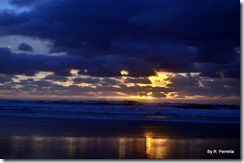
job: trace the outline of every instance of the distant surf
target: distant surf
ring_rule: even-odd
[[[206,123],[225,123],[236,124],[240,123],[240,106],[238,105],[205,104],[194,104],[172,103],[144,103],[132,101],[116,101],[72,100],[0,100],[0,117],[17,117],[40,118],[65,118],[74,119],[90,119],[119,120],[147,121],[178,122],[183,122]]]

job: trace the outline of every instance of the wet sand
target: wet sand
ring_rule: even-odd
[[[97,120],[52,119],[46,119],[42,118],[38,119],[30,118],[0,118],[0,157],[7,159],[58,159],[62,158],[67,159],[226,159],[240,159],[240,124],[213,124],[193,123],[159,122],[123,121]],[[235,153],[220,153],[220,150],[233,150]],[[208,150],[217,151],[217,153],[209,154],[207,152]]]

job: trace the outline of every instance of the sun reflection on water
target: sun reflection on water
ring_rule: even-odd
[[[123,159],[126,158],[131,157],[135,154],[142,158],[158,159],[167,158],[167,145],[168,139],[162,138],[153,137],[153,133],[146,133],[144,138],[142,137],[134,137],[136,138],[126,137],[109,138],[89,137],[50,137],[34,136],[30,137],[18,136],[12,136],[10,139],[14,152],[12,153],[13,157],[20,154],[30,146],[31,152],[29,153],[29,157],[38,158],[44,158],[48,156],[51,156],[53,151],[58,151],[59,153],[63,153],[64,157],[70,158],[81,157],[86,157],[86,155],[93,155],[95,156],[99,154],[103,155],[110,154],[105,151],[113,151],[111,154],[115,156],[112,157]],[[24,149],[22,148],[27,147]]]
[[[167,150],[169,150],[167,144],[168,140],[169,141],[167,138],[154,138],[152,133],[147,133],[145,134],[146,140],[146,152],[147,158],[154,159],[160,159],[167,158]]]
[[[125,158],[126,146],[126,142],[125,138],[119,138],[119,158],[121,159]]]
[[[72,137],[67,137],[62,140],[64,140],[67,153],[69,156],[73,156],[76,150],[76,146],[77,142],[76,144],[77,139]]]
[[[149,132],[145,132],[144,136],[138,137],[83,137],[61,136],[18,136],[0,137],[0,157],[7,159],[69,159],[73,158],[78,159],[160,159],[177,158],[181,159],[188,158],[206,158],[205,149],[213,146],[221,148],[225,148],[231,146],[238,151],[239,145],[239,140],[220,139],[204,138],[205,139],[197,138],[185,138],[159,137],[157,133]]]

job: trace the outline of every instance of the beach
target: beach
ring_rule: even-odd
[[[241,138],[242,83],[241,48],[240,15],[242,7],[239,1],[192,0],[57,0],[0,0],[0,159],[25,161],[31,159],[108,159],[142,159],[146,161],[153,159],[163,160],[168,159],[178,160],[205,159],[241,159]]]
[[[1,129],[0,138],[0,157],[4,159],[240,159],[240,124],[197,123],[167,122],[134,121],[122,120],[94,120],[50,118],[34,118],[12,117],[0,117],[0,124]],[[222,152],[224,149],[226,152]]]

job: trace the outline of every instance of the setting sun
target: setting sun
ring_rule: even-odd
[[[139,96],[130,96],[131,99],[140,100],[153,100],[154,99],[153,96],[141,96],[137,95]]]
[[[166,72],[156,71],[156,75],[154,76],[149,76],[148,78],[151,82],[153,87],[159,86],[162,87],[167,87],[167,85],[171,83],[169,79],[167,78],[174,76],[174,74],[172,73]]]
[[[154,99],[152,98],[154,97],[150,96],[145,97],[149,100]]]

